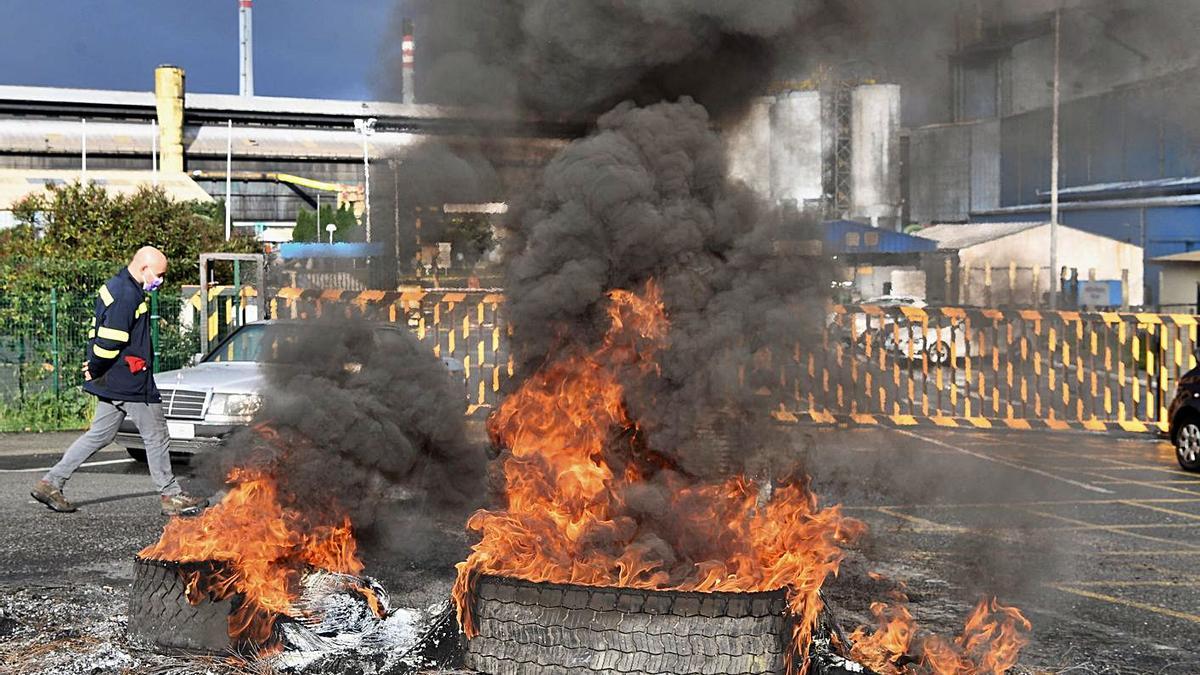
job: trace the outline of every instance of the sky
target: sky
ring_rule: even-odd
[[[147,91],[153,88],[153,68],[162,63],[184,67],[187,91],[210,93],[238,93],[238,0],[0,0],[0,84],[72,87]],[[377,86],[387,75],[382,69],[396,0],[254,0],[254,35],[255,93],[259,95],[371,100],[385,87]]]

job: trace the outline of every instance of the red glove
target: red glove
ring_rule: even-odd
[[[124,357],[131,373],[137,373],[146,369],[146,361],[142,358],[130,355]]]

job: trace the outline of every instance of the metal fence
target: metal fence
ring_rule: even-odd
[[[40,429],[79,427],[80,411],[88,401],[76,397],[83,382],[82,365],[87,358],[87,348],[97,289],[105,281],[105,277],[94,281],[94,285],[65,288],[52,287],[40,293],[20,293],[0,296],[0,411],[7,417],[21,417],[29,408],[38,407],[36,427]],[[181,367],[195,350],[195,335],[185,332],[174,317],[160,315],[160,307],[180,304],[179,294],[154,293],[151,297],[152,329],[156,351],[155,368],[159,371]],[[15,426],[14,420],[5,418],[3,428]]]
[[[320,290],[284,288],[273,294],[268,303],[270,317],[285,319],[309,319],[332,315],[376,320],[405,325],[439,357],[454,357],[463,363],[471,403],[469,413],[494,406],[498,402],[502,386],[513,375],[513,365],[508,343],[508,330],[501,311],[503,296],[494,289],[428,290],[374,291]]]
[[[913,424],[923,421],[956,427],[955,419],[980,427],[1001,423],[1010,427],[1042,426],[1101,430],[1113,425],[1129,431],[1167,431],[1167,410],[1180,376],[1196,366],[1197,319],[1196,315],[1128,313],[856,306],[835,306],[829,315],[821,344],[796,346],[794,353],[772,363],[779,385],[773,393],[782,416],[801,414],[819,418],[842,416],[855,422]]]
[[[1189,314],[1164,314],[837,305],[831,308],[819,342],[795,344],[787,353],[762,353],[741,377],[782,420],[845,421],[870,424],[1076,428],[1156,431],[1168,429],[1167,409],[1180,376],[1197,365],[1197,317]],[[284,288],[272,292],[266,306],[269,318],[308,319],[334,315],[406,325],[438,356],[452,356],[463,363],[474,412],[496,405],[513,371],[501,293],[494,289],[365,291]],[[42,298],[0,299],[0,398],[33,389],[59,391],[79,385],[78,363],[83,359],[94,291],[48,290]],[[199,326],[200,297],[193,289],[180,297],[158,298],[155,325],[160,329],[158,369],[179,367],[197,348],[186,328],[206,331],[214,344],[244,322],[255,320],[254,288],[217,286],[208,289],[209,321]]]
[[[782,421],[808,419],[876,424],[1029,428],[1034,427],[1164,431],[1168,428],[1167,409],[1179,377],[1197,365],[1197,316],[1177,314],[893,307],[838,305],[831,308],[820,340],[812,344],[796,343],[788,353],[763,353],[740,377]],[[301,319],[336,314],[407,324],[439,354],[463,359],[476,408],[495,406],[513,370],[502,309],[503,297],[498,291],[376,291],[308,290],[281,289],[267,302],[271,316]]]

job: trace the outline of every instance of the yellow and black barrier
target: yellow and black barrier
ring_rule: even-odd
[[[1159,432],[1168,429],[1167,409],[1180,376],[1196,366],[1197,317],[1193,315],[865,305],[835,305],[829,309],[817,339],[797,342],[788,353],[762,353],[742,376],[746,386],[754,388],[780,421],[877,426]],[[360,291],[284,288],[270,295],[268,310],[270,317],[300,319],[335,315],[405,324],[437,354],[460,359],[465,369],[473,412],[493,408],[513,373],[501,292],[494,289]],[[234,303],[232,288],[212,287],[209,295],[216,303]],[[209,320],[213,335],[225,328],[225,320]]]
[[[338,316],[376,320],[405,325],[430,346],[436,356],[456,358],[463,364],[469,399],[468,414],[482,415],[498,402],[503,384],[513,376],[513,362],[508,348],[507,331],[500,308],[504,300],[499,292],[481,289],[431,290],[416,288],[394,291],[359,291],[283,288],[276,292],[267,303],[270,317],[286,319],[305,319]]]
[[[796,344],[793,353],[773,363],[779,388],[776,405],[799,419],[828,416],[860,423],[981,427],[984,419],[994,427],[1144,431],[1160,432],[1168,430],[1167,410],[1180,376],[1196,366],[1197,316],[1178,314],[1012,310],[944,307],[932,308],[838,305],[831,308],[818,344]]]

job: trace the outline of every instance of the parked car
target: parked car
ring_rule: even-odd
[[[1169,437],[1175,447],[1177,460],[1182,468],[1189,471],[1200,471],[1200,367],[1190,371],[1180,378],[1175,395],[1168,409],[1169,429]]]
[[[189,455],[217,448],[224,439],[239,428],[247,426],[260,407],[267,388],[265,365],[270,359],[270,337],[296,335],[304,324],[299,321],[260,321],[241,326],[192,366],[155,374],[155,381],[161,394],[163,408],[171,438],[171,453]],[[120,429],[116,440],[138,461],[146,461],[144,444],[133,423],[127,420]],[[468,398],[463,362],[451,357],[441,357],[442,362],[455,385],[463,390],[464,409]],[[404,327],[381,323],[374,327],[376,342],[385,349],[388,339],[409,332]],[[346,363],[347,372],[358,372],[362,364]]]
[[[855,312],[842,317],[832,315],[826,320],[831,333],[840,336],[845,344],[864,343],[868,333],[872,336],[873,343],[900,359],[907,359],[910,355],[915,362],[927,357],[930,364],[939,365],[949,364],[952,357],[977,356],[979,352],[978,347],[970,342],[964,327],[958,324],[943,325],[939,332],[936,324],[928,326],[923,331],[918,323],[900,322],[898,330],[892,327],[898,323],[890,316],[871,316],[861,312]],[[909,307],[923,310],[927,305],[923,300],[909,296],[888,295],[863,301],[861,304],[883,307]]]

